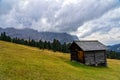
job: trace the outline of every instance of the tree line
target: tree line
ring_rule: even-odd
[[[42,49],[46,49],[56,51],[64,52],[65,53],[69,53],[69,48],[71,44],[72,43],[65,43],[61,44],[59,40],[55,39],[54,40],[50,42],[51,41],[41,41],[43,40],[36,41],[32,39],[24,40],[26,39],[22,39],[15,37],[17,38],[11,38],[9,35],[8,37],[4,31],[2,34],[1,32],[0,39],[1,40],[14,43],[25,45],[35,47]],[[112,51],[108,51],[107,54],[107,58],[114,59],[120,59],[120,53],[118,52]]]
[[[1,32],[0,39],[1,40],[14,43],[21,44],[29,46],[36,47],[42,49],[46,49],[56,51],[64,52],[65,53],[69,53],[69,45],[70,47],[71,43],[65,43],[65,41],[62,45],[59,40],[55,39],[52,41],[41,41],[43,40],[36,41],[32,39],[29,38],[28,40],[22,39],[15,37],[17,38],[11,38],[9,35],[8,37],[4,31],[2,34]]]
[[[120,52],[116,52],[111,50],[112,51],[108,51],[107,58],[114,59],[120,59]]]

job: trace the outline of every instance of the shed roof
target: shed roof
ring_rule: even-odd
[[[92,41],[74,41],[82,50],[87,51],[100,50],[107,50],[107,47],[103,44],[100,42],[96,40]]]

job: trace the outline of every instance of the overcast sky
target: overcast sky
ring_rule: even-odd
[[[90,39],[96,40],[96,39],[106,44],[113,44],[120,43],[120,0],[0,0],[0,27],[5,28],[12,27],[20,29],[23,28],[31,28],[40,31],[60,32],[65,32],[76,35],[78,36],[80,40],[92,40]]]

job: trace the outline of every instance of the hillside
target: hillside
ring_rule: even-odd
[[[65,54],[58,52],[54,52],[46,50],[41,50],[36,48],[20,45],[6,42],[0,41],[0,80],[120,80],[120,75],[119,77],[120,69],[120,61],[118,60],[116,60],[108,59],[108,67],[96,67],[86,66],[75,62],[71,62],[69,58],[69,54]]]

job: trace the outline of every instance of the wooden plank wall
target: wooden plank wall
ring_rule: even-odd
[[[103,51],[95,51],[91,52],[85,52],[85,64],[88,65],[97,65],[95,64],[99,65],[98,64],[106,63],[105,56],[105,52]]]
[[[105,63],[105,57],[104,53],[105,55],[104,51],[99,51],[95,53],[95,58],[96,64]]]
[[[71,60],[73,60],[77,61],[78,57],[77,56],[77,52],[75,51],[71,51]]]
[[[86,53],[85,54],[85,64],[87,65],[91,65],[95,64],[94,57],[94,53],[92,52],[88,52]]]

